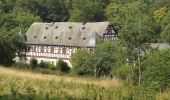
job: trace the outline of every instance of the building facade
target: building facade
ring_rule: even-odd
[[[28,45],[28,49],[26,53],[26,57],[28,62],[32,57],[36,57],[38,61],[39,62],[46,61],[51,63],[56,64],[59,59],[61,59],[68,63],[70,66],[70,60],[71,54],[75,52],[77,49],[81,48],[85,48],[88,50],[93,50],[96,46],[98,42],[98,41],[102,40],[107,41],[114,41],[118,40],[117,33],[112,25],[108,22],[95,22],[91,23],[79,22],[66,22],[44,23],[40,23],[34,22],[30,27],[26,33],[26,44]]]

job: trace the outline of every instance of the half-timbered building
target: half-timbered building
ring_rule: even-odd
[[[62,22],[42,23],[34,22],[30,27],[26,33],[26,44],[27,42],[29,48],[26,54],[27,61],[29,61],[32,57],[36,57],[38,61],[39,62],[43,61],[47,61],[52,63],[55,64],[59,60],[57,59],[62,59],[68,63],[70,64],[69,59],[70,61],[71,54],[75,52],[78,48],[85,48],[88,50],[92,50],[96,47],[97,43],[101,38],[105,41],[113,41],[117,40],[117,33],[112,25],[108,22],[95,22],[91,23],[79,22]]]

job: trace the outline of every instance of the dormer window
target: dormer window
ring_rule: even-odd
[[[44,40],[45,39],[48,37],[44,36]]]
[[[69,37],[69,41],[70,40],[73,38]]]
[[[37,36],[34,36],[34,38],[37,38]]]
[[[82,30],[86,29],[84,28],[86,27],[82,27]]]
[[[86,38],[83,38],[83,40],[86,40]]]
[[[72,29],[72,26],[69,26],[69,29]]]

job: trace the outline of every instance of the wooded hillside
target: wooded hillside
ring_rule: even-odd
[[[36,21],[49,22],[74,21],[78,22],[85,21],[93,22],[98,21],[110,21],[114,26],[119,33],[120,39],[128,44],[140,42],[170,42],[170,0],[0,0],[0,55],[3,59],[0,60],[2,64],[2,62],[9,62],[15,55],[15,50],[20,47],[24,47],[23,46],[18,38],[18,31],[26,32],[28,28],[32,23]]]

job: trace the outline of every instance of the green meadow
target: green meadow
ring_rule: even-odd
[[[7,68],[5,68],[1,66],[0,69],[0,100],[169,100],[170,96],[170,93],[168,92],[160,94],[156,94],[155,92],[148,92],[144,90],[141,88],[132,86],[128,84],[128,85],[116,79],[106,79],[108,78],[98,79],[86,77],[82,77],[62,76],[50,75],[32,72],[30,71],[23,71],[15,69]]]

